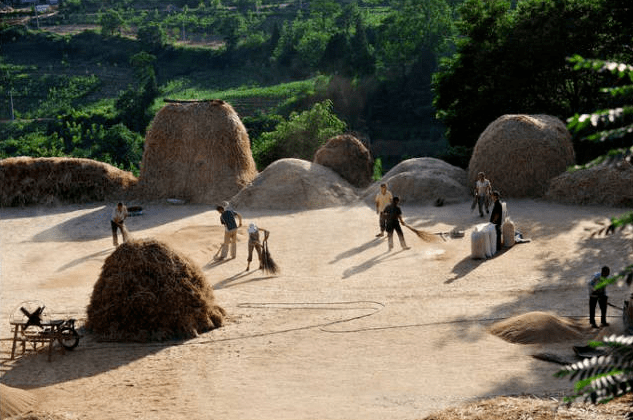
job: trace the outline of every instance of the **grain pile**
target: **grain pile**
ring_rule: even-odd
[[[148,341],[194,337],[199,333],[222,326],[225,311],[215,303],[213,290],[199,267],[185,257],[178,254],[163,243],[153,240],[132,240],[121,245],[105,260],[100,276],[95,285],[87,311],[86,328],[108,339],[119,340]]]
[[[500,191],[502,196],[523,197],[539,197],[544,194],[550,180],[565,171],[567,167],[574,163],[575,157],[570,134],[563,122],[557,118],[546,115],[504,115],[490,124],[479,137],[469,163],[468,174],[469,185],[474,186],[477,174],[482,171],[491,182],[493,189]]]
[[[545,198],[549,200],[571,204],[599,204],[623,207],[633,207],[633,167],[626,159],[614,164],[606,164],[564,173],[551,180]]]
[[[137,179],[129,172],[123,171],[111,165],[89,159],[77,158],[44,158],[15,157],[0,160],[0,206],[15,206],[35,204],[79,203],[83,202],[104,201],[110,199],[119,199],[126,195],[137,183]]]
[[[250,185],[242,190],[229,201],[238,208],[250,208],[284,210],[298,210],[317,209],[336,206],[346,205],[358,200],[355,190],[350,184],[339,175],[330,169],[318,164],[298,159],[288,158],[275,161],[257,176]]]
[[[581,338],[586,330],[583,325],[576,321],[556,316],[556,315],[544,312],[531,312],[507,319],[494,324],[490,329],[491,333],[511,343],[526,344],[549,343]]]
[[[139,191],[142,197],[150,199],[167,198],[183,199],[191,202],[216,203],[229,198],[254,179],[257,173],[250,146],[250,142],[246,129],[234,109],[228,103],[218,100],[186,103],[170,103],[163,107],[156,115],[147,134],[139,180]]]
[[[330,139],[321,147],[315,152],[314,162],[330,168],[340,175],[352,185],[356,187],[365,187],[370,184],[373,171],[373,159],[369,151],[362,142],[352,135],[347,134],[334,137]]]
[[[0,383],[0,419],[4,419],[13,416],[21,415],[33,409],[36,403],[36,398],[29,392],[21,389],[10,387]]]
[[[427,204],[435,203],[440,198],[444,204],[457,203],[469,199],[469,191],[466,185],[466,171],[436,158],[415,158],[403,161],[386,173],[380,181],[366,189],[363,195],[363,200],[373,207],[374,199],[379,190],[379,184],[385,182],[394,196],[399,196],[402,204]]]

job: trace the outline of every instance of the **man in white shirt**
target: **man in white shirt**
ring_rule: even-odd
[[[118,246],[118,241],[117,228],[121,230],[122,237],[124,242],[126,242],[128,238],[127,231],[125,227],[124,221],[128,216],[128,212],[126,206],[119,202],[115,208],[112,215],[111,221],[111,225],[113,240],[113,244],[115,247]]]
[[[376,210],[377,214],[379,214],[379,223],[380,233],[375,236],[378,237],[383,237],[386,227],[387,220],[387,216],[384,212],[385,208],[392,202],[393,198],[392,193],[387,190],[387,185],[384,183],[380,183],[380,190],[375,198]]]
[[[485,178],[485,174],[483,172],[479,172],[475,187],[475,193],[479,211],[480,217],[483,217],[483,208],[485,205],[486,213],[489,213],[489,209],[490,199],[492,191],[491,184],[489,180]]]

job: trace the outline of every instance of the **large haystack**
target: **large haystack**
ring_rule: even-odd
[[[285,210],[298,210],[315,209],[345,205],[359,200],[353,187],[339,175],[330,169],[318,164],[298,159],[288,158],[276,161],[271,164],[255,178],[252,184],[242,190],[230,200],[237,208],[251,208]]]
[[[75,203],[101,201],[121,198],[138,182],[135,176],[129,172],[123,171],[111,165],[89,159],[77,158],[45,158],[15,157],[0,160],[0,206],[13,206],[35,204]]]
[[[400,196],[401,203],[416,204],[433,204],[440,198],[445,204],[460,202],[469,199],[469,192],[466,186],[466,171],[436,158],[415,158],[403,161],[386,173],[381,180],[367,189],[363,195],[363,200],[373,206],[374,199],[379,190],[379,184],[385,182],[394,196]]]
[[[469,164],[468,173],[469,185],[474,186],[478,172],[484,172],[495,190],[499,190],[503,196],[524,197],[539,197],[544,194],[549,181],[566,170],[575,160],[571,136],[564,123],[557,118],[546,115],[504,115],[490,124],[480,136],[476,144]]]
[[[86,328],[110,339],[127,340],[159,340],[175,338],[191,338],[202,332],[221,326],[226,312],[215,303],[212,286],[208,283],[200,268],[187,258],[178,254],[163,243],[153,240],[134,240],[120,245],[105,261],[99,278],[95,284],[87,311]]]
[[[509,342],[523,344],[548,343],[577,339],[582,337],[585,329],[578,321],[559,317],[553,314],[542,312],[530,312],[518,316],[512,317],[494,324],[490,329],[491,333]]]
[[[633,207],[633,167],[628,161],[624,160],[614,165],[600,165],[571,172],[566,172],[552,179],[545,195],[545,199],[572,204],[601,204],[614,206]]]
[[[35,396],[28,391],[17,388],[10,387],[0,383],[0,419],[5,419],[14,416],[21,415],[33,409],[36,402]]]
[[[229,104],[219,100],[187,103],[169,103],[156,114],[146,138],[139,182],[140,195],[148,199],[164,198],[178,198],[194,202],[215,203],[229,198],[250,182],[258,174],[252,156],[248,134],[238,115]]]
[[[370,184],[373,171],[373,159],[369,151],[362,142],[352,135],[347,134],[334,137],[330,139],[320,148],[315,152],[314,162],[330,168],[340,175],[352,185],[356,187],[365,187]]]

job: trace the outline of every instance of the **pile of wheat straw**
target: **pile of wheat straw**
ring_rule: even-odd
[[[79,203],[84,202],[105,201],[109,199],[121,199],[133,189],[137,182],[136,177],[129,172],[123,171],[111,165],[93,160],[80,158],[43,158],[15,157],[0,160],[0,206],[15,206],[37,204]]]
[[[94,287],[87,311],[86,328],[108,339],[117,340],[147,341],[194,337],[200,333],[223,325],[225,311],[216,304],[212,287],[207,280],[199,267],[185,256],[179,255],[165,244],[150,239],[148,240],[133,240],[120,245],[105,261],[100,275]]]
[[[191,202],[210,203],[214,204],[228,199],[253,180],[257,173],[250,146],[250,142],[246,129],[234,109],[228,103],[218,100],[196,102],[168,103],[156,115],[146,137],[139,181],[139,193],[141,197],[150,199],[169,198],[180,198]]]
[[[9,417],[23,414],[33,409],[36,403],[36,397],[29,392],[21,389],[10,387],[0,383],[0,418],[4,419]]]
[[[574,339],[581,338],[587,329],[578,321],[566,318],[559,317],[554,314],[539,311],[522,314],[493,324],[490,329],[491,333],[509,342],[521,344],[544,343],[549,343]]]
[[[332,137],[321,147],[316,152],[314,158],[314,162],[330,168],[339,174],[351,184],[356,187],[365,187],[370,184],[373,171],[373,159],[369,151],[362,142],[352,135],[346,134]]]
[[[555,117],[544,115],[504,115],[491,123],[479,137],[469,163],[468,174],[469,185],[474,186],[478,172],[484,172],[492,184],[493,189],[500,191],[502,196],[523,197],[540,197],[545,193],[549,181],[563,172],[576,161],[571,136],[564,123]]]

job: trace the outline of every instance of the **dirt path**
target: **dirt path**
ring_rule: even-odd
[[[130,218],[127,224],[135,237],[158,237],[199,264],[214,287],[218,301],[229,313],[227,326],[182,343],[152,344],[103,343],[86,336],[73,353],[54,353],[54,363],[48,363],[44,354],[8,361],[7,342],[2,342],[2,384],[31,389],[39,398],[40,408],[93,420],[132,418],[174,419],[205,418],[242,419],[415,419],[444,408],[484,396],[525,394],[558,395],[572,391],[569,381],[552,378],[558,366],[529,357],[536,352],[553,351],[571,356],[571,343],[544,345],[512,345],[485,332],[494,321],[531,311],[551,311],[561,316],[586,317],[587,311],[586,278],[605,263],[617,271],[633,253],[633,233],[629,231],[614,237],[590,238],[590,231],[620,210],[603,207],[576,207],[513,199],[507,205],[517,228],[533,242],[518,245],[487,261],[470,260],[470,229],[482,220],[469,211],[469,203],[436,208],[403,206],[404,218],[415,227],[434,232],[447,232],[455,227],[467,231],[464,238],[428,244],[404,230],[411,250],[387,252],[386,239],[376,239],[377,217],[367,205],[292,213],[243,211],[245,225],[252,221],[271,231],[270,251],[283,270],[279,276],[268,276],[259,271],[246,272],[246,226],[240,229],[237,259],[219,264],[210,262],[223,236],[217,213],[208,206],[146,205],[143,216]],[[9,337],[9,316],[21,301],[38,299],[59,315],[82,318],[103,261],[112,251],[108,222],[111,209],[99,204],[56,208],[0,209],[0,337]],[[630,291],[614,286],[609,291],[611,302],[620,306]],[[611,332],[621,328],[620,313],[610,307]]]

